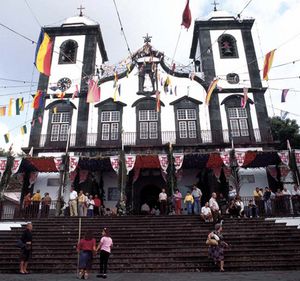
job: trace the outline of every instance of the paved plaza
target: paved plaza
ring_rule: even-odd
[[[218,273],[220,272],[204,273],[115,273],[109,274],[106,280],[115,281],[156,281],[160,280],[165,281],[224,281],[241,281],[239,280],[246,281],[300,281],[300,271],[278,271],[266,272],[263,271],[259,272],[230,272]],[[6,274],[1,274],[1,280],[10,281],[54,281],[58,280],[60,281],[77,280],[75,273],[73,274],[32,274],[28,275]],[[104,279],[96,277],[96,274],[92,274],[88,280],[104,280]]]

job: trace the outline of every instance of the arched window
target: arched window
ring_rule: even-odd
[[[238,52],[236,43],[236,39],[231,35],[227,34],[224,34],[219,37],[218,41],[220,54],[220,58],[238,58]]]
[[[76,41],[72,40],[67,40],[62,43],[60,47],[59,62],[59,64],[75,64],[77,55],[78,44]]]

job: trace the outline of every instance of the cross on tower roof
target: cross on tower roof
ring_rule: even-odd
[[[150,36],[149,37],[148,32],[144,38],[143,36],[144,40],[144,43],[148,43],[146,44],[151,43],[151,40],[152,36]]]
[[[82,17],[83,15],[82,10],[86,9],[83,7],[82,6],[82,5],[79,6],[81,7],[76,9],[80,10],[80,12],[79,16]]]
[[[219,3],[218,3],[214,0],[214,2],[210,4],[213,5],[214,5],[214,11],[217,11],[217,5],[219,5]]]

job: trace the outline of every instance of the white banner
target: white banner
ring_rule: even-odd
[[[130,171],[134,168],[134,166],[136,159],[136,155],[126,154],[125,155],[125,163],[127,172],[127,176],[128,175]]]
[[[61,166],[63,159],[62,161],[62,157],[54,157],[54,161],[57,171],[60,171]]]
[[[69,171],[70,173],[76,170],[77,166],[79,162],[79,156],[70,156],[69,161]]]
[[[30,174],[29,181],[30,185],[34,184],[35,183],[38,176],[39,172],[31,172]]]
[[[297,166],[299,166],[300,164],[300,150],[295,150],[295,158]]]
[[[6,168],[7,160],[7,158],[5,157],[0,157],[0,181]]]
[[[119,170],[119,156],[110,156],[110,159],[111,165],[114,171],[118,174]]]
[[[280,156],[281,161],[284,165],[288,165],[289,163],[289,154],[287,150],[286,151],[282,151],[278,152],[279,158]]]
[[[21,164],[22,160],[22,158],[15,158],[14,161],[12,169],[12,174],[13,174],[17,173]]]
[[[167,170],[169,163],[168,159],[168,155],[166,154],[158,154],[158,158],[160,163],[161,168],[163,171],[163,172],[167,174]]]
[[[228,167],[230,166],[230,157],[229,152],[220,152],[220,156],[225,166]]]
[[[173,153],[174,161],[174,166],[177,173],[182,166],[184,158],[184,154],[182,153]]]
[[[245,152],[241,152],[235,151],[235,157],[237,161],[238,166],[241,166],[239,167],[243,166],[243,165],[245,158],[245,154],[246,156]]]

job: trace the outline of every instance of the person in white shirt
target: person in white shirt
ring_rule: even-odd
[[[194,214],[198,214],[200,213],[201,205],[201,201],[202,193],[200,189],[195,185],[194,185],[192,189],[193,189],[192,191],[192,195],[194,199],[193,208]]]
[[[203,219],[206,222],[212,222],[213,220],[213,219],[210,207],[209,208],[209,203],[207,202],[204,204],[206,205],[201,208],[201,212],[200,216],[202,220]]]
[[[212,196],[209,201],[209,206],[211,210],[214,222],[217,222],[221,220],[221,218],[220,209],[216,199],[217,197],[216,193],[214,192],[213,191]]]
[[[94,204],[93,196],[91,195],[89,195],[89,198],[87,200],[87,216],[89,217],[93,217],[94,215],[94,208],[95,202]]]
[[[163,188],[161,193],[159,195],[160,210],[160,214],[163,215],[165,215],[167,212],[167,195],[164,188]]]
[[[71,188],[69,198],[70,215],[71,216],[78,216],[77,207],[77,196],[78,198],[77,192],[73,189],[75,188]]]

